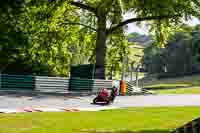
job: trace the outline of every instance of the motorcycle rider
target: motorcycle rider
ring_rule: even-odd
[[[117,95],[117,88],[114,86],[113,86],[110,97],[111,97],[111,98],[112,103]]]

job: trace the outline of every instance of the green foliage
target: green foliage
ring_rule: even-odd
[[[69,71],[71,65],[85,63],[91,56],[93,53],[94,45],[93,40],[95,35],[85,28],[78,25],[67,26],[64,22],[68,19],[74,22],[79,22],[80,19],[67,4],[63,4],[55,7],[54,3],[52,4],[48,3],[48,1],[26,1],[26,3],[22,3],[24,8],[23,7],[23,11],[16,14],[16,11],[10,12],[4,12],[0,20],[0,30],[1,34],[0,38],[1,46],[0,52],[1,56],[0,62],[1,66],[0,70],[7,72],[12,71],[16,72],[16,64],[22,64],[23,68],[21,67],[18,68],[18,74],[26,70],[23,69],[28,69],[27,73],[31,73],[39,75],[66,76],[68,75]],[[13,18],[6,21],[8,16],[13,16]],[[8,33],[7,34],[6,30],[13,30]],[[17,10],[13,6],[13,10]],[[10,6],[9,2],[7,5]]]
[[[136,32],[131,32],[133,33],[128,34],[128,39],[133,38],[134,38],[140,35],[140,34]]]
[[[192,50],[191,37],[190,33],[176,33],[174,37],[169,41],[166,47],[166,51],[164,54],[165,62],[167,71],[166,72],[176,76],[181,75],[190,74],[192,71]]]
[[[164,73],[166,76],[166,74],[170,76],[179,76],[187,74],[190,74],[192,71],[192,51],[191,36],[189,32],[189,34],[183,33],[176,33],[175,35],[171,36],[171,37],[166,46],[166,48],[162,49],[159,48],[155,46],[157,45],[151,45],[150,47],[146,48],[144,52],[145,54],[144,59],[144,63],[146,66],[146,67],[150,73]]]
[[[177,15],[184,16],[186,20],[190,18],[191,14],[188,13],[190,8],[192,5],[191,1],[183,0],[178,1],[170,0],[163,1],[151,0],[144,0],[136,2],[136,12],[138,12],[138,15],[141,16],[155,15],[159,16],[166,15]],[[152,34],[153,35],[157,45],[161,48],[164,48],[167,43],[169,37],[176,31],[181,27],[178,26],[182,26],[182,22],[181,17],[171,17],[173,18],[163,19],[159,19],[151,21],[147,23],[149,25],[150,29],[150,34]],[[143,8],[143,9],[141,12],[140,9]]]
[[[151,15],[155,16],[170,15],[181,14],[185,14],[187,9],[191,6],[191,1],[185,0],[177,0],[179,1],[171,0],[160,1],[154,0],[123,0],[125,6],[124,6],[127,11],[134,11],[138,16],[142,17],[147,16],[151,16]],[[165,19],[166,21],[171,22],[179,20],[181,20],[175,17],[170,19]]]
[[[27,69],[27,73],[43,75],[68,76],[70,67],[72,65],[77,65],[85,63],[95,63],[96,33],[95,29],[98,29],[96,14],[84,9],[69,4],[69,0],[64,1],[56,0],[45,0],[41,1],[37,0],[25,0],[20,2],[17,0],[11,1],[13,2],[7,1],[2,2],[0,10],[0,40],[1,44],[0,49],[0,70],[3,71],[5,70],[10,71],[19,64],[18,71],[22,72],[21,67],[22,66]],[[140,18],[143,17],[169,15],[185,15],[187,18],[189,12],[195,8],[190,1],[181,0],[177,1],[171,0],[162,1],[152,0],[105,0],[107,1],[99,0],[80,0],[80,2],[93,8],[100,13],[106,12],[107,31],[118,25],[119,23],[123,21],[123,14],[133,12],[135,16]],[[124,32],[125,25],[124,27],[120,27],[116,30],[107,36],[106,53],[107,57],[105,62],[108,76],[112,65],[115,72],[118,78],[122,67],[121,63],[123,58],[131,54]],[[151,26],[151,32],[155,37],[156,43],[161,47],[166,44],[168,39],[172,34],[173,30],[172,30],[181,19],[181,17],[173,17],[169,19],[161,19],[147,23]],[[130,38],[138,35],[134,33],[129,35]],[[149,55],[154,56],[155,54]]]
[[[111,75],[111,71],[113,70],[113,75],[114,79],[119,79],[121,78],[122,64],[124,58],[129,55],[130,51],[129,52],[129,47],[128,43],[126,39],[123,35],[118,34],[114,34],[113,36],[109,38],[109,40],[107,48],[106,65],[106,73],[108,77]]]
[[[4,71],[6,68],[8,66],[12,64],[17,62],[17,60],[22,60],[25,58],[22,49],[26,48],[29,44],[28,39],[27,41],[28,36],[24,33],[22,31],[22,26],[20,22],[21,18],[19,17],[22,11],[23,11],[23,7],[24,3],[23,2],[19,2],[13,1],[14,2],[7,1],[5,1],[1,3],[0,14],[0,44],[1,42],[0,51],[0,71]]]
[[[143,62],[145,66],[145,67],[150,74],[153,73],[159,73],[163,72],[163,63],[161,53],[161,49],[157,46],[155,42],[152,42],[148,47],[144,49],[144,53]]]
[[[198,31],[194,31],[193,33],[192,44],[192,48],[193,62],[194,67],[199,67],[200,63],[200,39],[199,35],[200,37],[200,32]]]

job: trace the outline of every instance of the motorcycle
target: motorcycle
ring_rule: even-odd
[[[97,103],[102,104],[108,104],[113,103],[117,95],[117,88],[115,87],[113,87],[110,96],[109,94],[106,88],[105,90],[104,88],[100,90],[98,94],[93,100],[93,104],[99,104]]]

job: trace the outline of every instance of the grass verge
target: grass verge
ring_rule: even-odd
[[[39,113],[5,114],[0,114],[0,133],[167,133],[171,130],[188,122],[195,118],[200,117],[200,107],[157,107],[155,108],[133,108],[113,110],[96,112],[74,112],[52,113]]]
[[[154,80],[153,82],[149,84],[145,84],[145,81],[144,83],[144,87],[148,89],[153,90],[157,93],[160,94],[200,94],[200,75],[194,75],[196,76],[191,76],[179,78],[171,78],[158,80]]]

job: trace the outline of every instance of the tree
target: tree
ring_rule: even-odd
[[[179,30],[181,31],[179,32],[190,32],[192,31],[191,27],[188,26],[183,23],[179,20],[178,22],[177,20],[171,23],[168,23],[168,22],[164,20],[158,20],[160,19],[152,21],[149,25],[151,27],[150,29],[150,33],[154,35],[154,39],[159,47],[164,48],[168,41],[169,37]],[[199,19],[200,17],[200,1],[198,0],[187,0],[180,2],[177,6],[177,8],[183,8],[184,16],[185,20],[188,20],[194,18],[194,17]],[[163,9],[162,11],[164,11]]]
[[[133,33],[128,34],[128,39],[134,38],[140,36],[140,34],[136,32],[131,32]]]
[[[108,39],[107,43],[106,60],[105,58],[106,70],[106,76],[110,76],[112,72],[112,78],[116,79],[120,79],[121,78],[122,66],[123,61],[124,63],[124,59],[129,53],[130,55],[129,49],[129,45],[128,41],[125,36],[121,33],[115,33]]]
[[[1,42],[0,51],[0,69],[1,73],[3,71],[10,65],[17,62],[19,60],[23,60],[24,56],[23,55],[23,50],[21,50],[29,44],[30,43],[28,43],[26,34],[23,33],[21,29],[20,18],[19,16],[22,11],[24,4],[24,2],[22,1],[2,1],[0,7],[0,44]]]
[[[164,74],[160,76],[182,76],[187,74],[191,74],[192,70],[192,51],[191,34],[190,33],[178,32],[171,36],[167,43],[165,48],[160,48],[155,46],[157,45],[151,45],[145,49],[144,63],[149,73],[153,73]]]
[[[168,22],[173,22],[184,13],[183,8],[187,3],[181,0],[177,2],[173,0],[164,1],[150,0],[105,0],[107,1],[99,0],[81,0],[77,1],[67,0],[46,0],[42,1],[36,0],[25,0],[22,7],[25,7],[14,13],[17,19],[9,19],[14,21],[12,22],[8,23],[14,27],[15,31],[20,31],[25,41],[24,44],[19,53],[24,57],[28,64],[33,64],[37,70],[41,64],[47,65],[56,73],[63,75],[69,70],[70,64],[79,64],[83,63],[83,60],[90,60],[90,62],[96,61],[96,66],[97,70],[96,74],[96,78],[105,78],[105,67],[107,62],[106,59],[107,49],[111,47],[108,46],[113,35],[120,37],[115,37],[115,41],[122,40],[118,38],[124,37],[124,33],[123,29],[128,23],[145,21],[148,20],[162,20]],[[128,12],[132,12],[137,17],[123,21],[123,14]],[[13,17],[13,14],[9,12],[5,17]],[[119,41],[118,44],[119,48],[123,50],[123,46],[120,48],[119,44],[125,41]],[[8,20],[3,18],[6,15],[2,15],[1,20]],[[8,2],[9,6],[16,2]],[[1,23],[3,26],[4,22]]]
[[[200,25],[198,25],[194,27],[192,35],[193,35],[192,43],[193,47],[193,61],[194,67],[198,68],[199,70],[200,58],[200,40],[199,36],[200,32]],[[192,15],[200,20],[200,1],[198,0],[191,0],[193,3],[193,5],[190,11],[190,12]]]
[[[192,48],[193,62],[193,66],[194,68],[198,68],[199,70],[200,60],[200,36],[199,38],[200,33],[199,29],[199,25],[195,27],[193,32],[192,33]]]
[[[105,0],[107,1],[101,0],[84,0],[74,1],[68,0],[68,4],[72,6],[77,7],[79,13],[83,13],[82,9],[83,11],[84,9],[87,13],[86,17],[93,16],[96,18],[95,25],[98,28],[93,28],[83,23],[76,23],[70,22],[67,24],[78,24],[83,26],[87,26],[87,27],[96,31],[96,50],[95,48],[96,56],[96,68],[97,72],[95,77],[100,79],[104,79],[105,77],[105,68],[106,44],[106,40],[110,37],[113,32],[119,31],[123,32],[123,27],[129,23],[145,21],[154,20],[162,20],[162,19],[173,21],[178,17],[182,16],[183,10],[183,6],[185,6],[185,2],[183,1],[178,1],[170,0],[166,1],[148,0]],[[137,17],[126,20],[123,21],[123,14],[130,11],[135,12],[133,13],[137,15],[135,16]],[[61,0],[60,3],[65,2],[65,0]],[[84,20],[83,16],[80,18]],[[110,27],[107,26],[109,25]]]
[[[38,0],[25,0],[20,2],[16,2],[19,0],[13,0],[12,2],[8,1],[3,2],[0,6],[0,40],[1,44],[0,49],[0,70],[4,72],[13,72],[22,74],[23,73],[39,75],[60,76],[68,76],[71,65],[80,64],[85,62],[93,54],[92,51],[94,48],[94,42],[92,41],[95,35],[86,28],[78,25],[68,25],[60,24],[69,19],[74,21],[78,23],[80,19],[76,14],[76,12],[72,12],[69,5],[64,4],[55,6],[56,8],[52,5],[46,0],[42,1]]]

